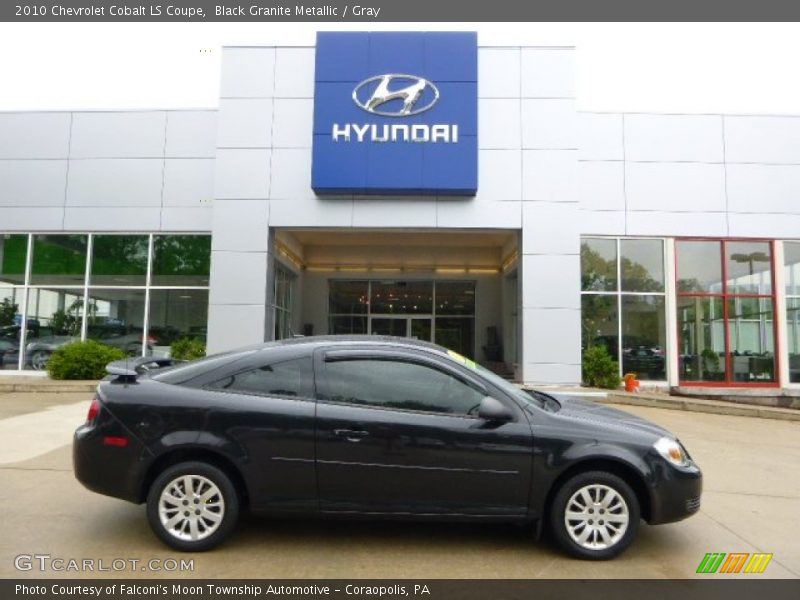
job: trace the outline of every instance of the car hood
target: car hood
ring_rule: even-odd
[[[669,431],[647,419],[641,418],[618,409],[581,398],[566,396],[557,396],[561,408],[556,414],[561,417],[592,424],[653,435],[656,439],[666,435],[673,437]]]

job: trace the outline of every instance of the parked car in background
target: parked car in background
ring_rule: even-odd
[[[656,343],[639,336],[622,335],[622,372],[635,372],[640,379],[664,379],[666,371],[666,358],[663,348]],[[614,360],[618,358],[618,337],[614,335],[596,336],[592,343],[596,345],[604,345]]]
[[[103,324],[101,325],[89,325],[87,331],[87,338],[92,339],[96,341],[122,350],[127,354],[131,356],[142,356],[142,342],[143,332],[142,328],[115,324]],[[157,340],[151,335],[146,340],[148,350],[152,351],[152,346]]]
[[[525,391],[456,353],[426,342],[377,336],[329,336],[298,338],[254,346],[171,367],[171,359],[147,357],[110,363],[85,420],[75,433],[73,452],[74,475],[90,490],[138,503],[146,502],[149,524],[160,539],[177,550],[202,551],[220,544],[232,531],[242,508],[257,513],[516,522],[535,527],[548,526],[561,547],[576,557],[607,560],[630,546],[642,518],[653,525],[687,518],[700,508],[702,473],[676,437],[656,424],[612,408],[576,398],[556,399],[539,391]]]
[[[44,370],[53,352],[65,344],[80,340],[80,335],[55,335],[50,327],[28,328],[24,363],[23,367],[35,370]],[[87,333],[88,338],[122,350],[132,356],[142,356],[142,329],[117,325],[89,325]],[[22,327],[16,325],[0,328],[0,365],[11,369],[19,363],[19,335]],[[152,351],[154,339],[149,337],[147,341],[148,353]]]
[[[51,328],[37,324],[33,327],[28,327],[24,367],[39,370],[44,370],[51,354],[59,347],[72,341],[76,341],[80,337],[67,335],[55,335]],[[17,325],[0,328],[0,339],[2,343],[0,347],[0,364],[5,368],[16,368],[19,360],[19,340],[22,327]]]

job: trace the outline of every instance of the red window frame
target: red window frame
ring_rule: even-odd
[[[683,237],[675,239],[674,250],[676,314],[678,310],[678,299],[687,297],[721,298],[723,306],[724,347],[725,365],[725,381],[689,381],[681,379],[682,369],[679,368],[678,378],[680,387],[720,387],[778,388],[780,384],[780,350],[778,336],[777,296],[775,264],[775,240],[748,238],[725,238]],[[730,325],[728,300],[735,298],[767,298],[772,301],[774,358],[774,382],[737,382],[733,380],[733,363],[730,348]],[[769,243],[770,258],[771,294],[736,294],[728,292],[728,261],[727,244],[737,242],[760,243]],[[679,275],[678,248],[680,242],[716,242],[720,248],[722,287],[722,293],[702,292],[680,292],[678,288]],[[677,341],[678,364],[680,365],[681,333],[679,321],[676,317]]]

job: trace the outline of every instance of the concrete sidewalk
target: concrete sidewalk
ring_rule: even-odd
[[[606,390],[594,388],[563,386],[565,387],[543,387],[537,389],[555,396],[580,396],[599,403],[656,408],[721,415],[752,417],[788,421],[800,421],[800,410],[741,403],[721,400],[712,400],[671,395],[666,391],[662,392],[652,390],[630,393],[619,390]]]

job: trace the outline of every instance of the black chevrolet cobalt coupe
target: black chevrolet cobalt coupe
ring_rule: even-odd
[[[242,508],[256,513],[521,522],[538,532],[544,523],[564,550],[583,559],[608,559],[622,552],[634,539],[641,518],[652,524],[681,520],[700,509],[701,472],[679,441],[661,427],[629,414],[579,399],[557,399],[537,391],[525,391],[459,355],[435,345],[405,339],[368,336],[306,337],[260,345],[177,365],[142,358],[112,363],[92,402],[86,422],[74,434],[74,467],[77,478],[90,490],[146,505],[149,523],[159,538],[177,550],[202,551],[220,544],[232,531]]]

